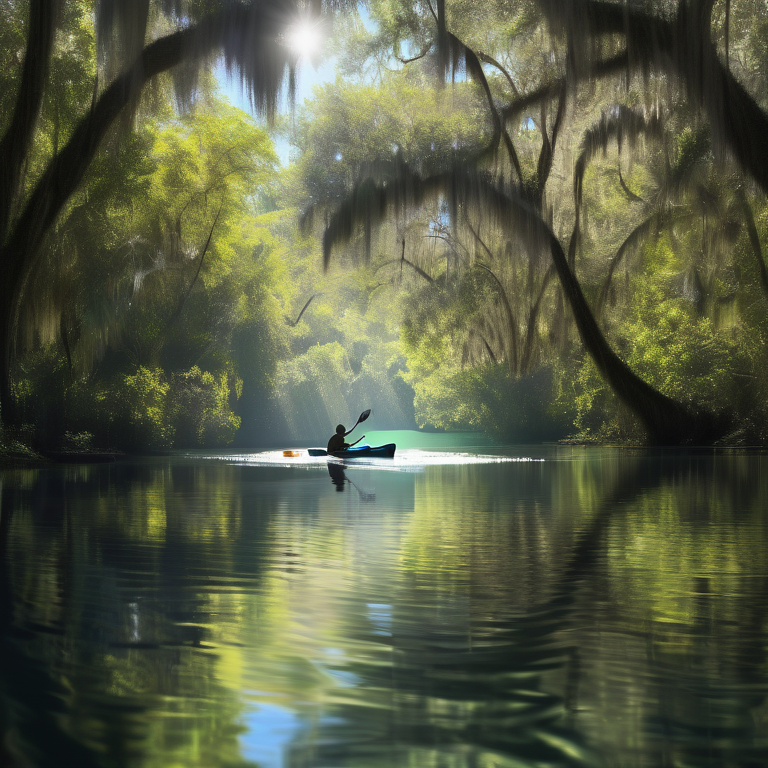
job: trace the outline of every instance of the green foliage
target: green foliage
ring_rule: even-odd
[[[718,328],[711,317],[701,316],[697,309],[695,298],[686,295],[686,281],[673,279],[681,265],[665,238],[646,245],[643,255],[644,270],[633,283],[632,300],[629,316],[617,331],[617,345],[622,349],[627,364],[650,384],[666,395],[695,408],[702,408],[714,415],[733,421],[735,429],[753,431],[755,425],[737,422],[757,418],[748,402],[759,402],[760,394],[754,374],[766,352],[755,346],[752,329],[738,326]],[[637,426],[627,413],[619,408],[591,360],[585,359],[576,369],[575,401],[577,414],[574,425],[584,439],[641,439]]]
[[[28,442],[23,439],[19,440],[14,437],[9,437],[4,434],[0,440],[0,465],[7,466],[30,464],[39,462],[43,460],[43,456],[29,446]]]
[[[294,140],[301,154],[293,174],[299,174],[300,184],[294,187],[293,194],[302,196],[295,202],[331,205],[342,200],[351,182],[359,177],[361,169],[390,163],[396,151],[407,161],[418,164],[425,170],[436,167],[447,156],[463,156],[474,149],[487,131],[487,124],[476,91],[466,84],[457,84],[450,92],[433,89],[429,74],[411,71],[408,78],[389,75],[377,86],[337,80],[334,84],[318,89],[315,100],[304,108]]]
[[[121,140],[120,152],[99,155],[49,247],[33,300],[23,305],[23,328],[28,351],[17,360],[16,389],[23,420],[34,425],[38,444],[60,445],[68,418],[74,428],[92,432],[98,444],[109,446],[225,445],[232,440],[241,420],[234,410],[240,392],[269,387],[286,342],[281,306],[292,293],[285,262],[286,244],[270,232],[270,217],[261,217],[254,191],[266,187],[273,177],[276,159],[269,136],[246,115],[211,94],[200,98],[197,110],[172,119],[148,120]]]
[[[135,373],[118,378],[111,388],[101,394],[102,398],[110,398],[108,407],[114,414],[114,430],[120,437],[122,443],[131,448],[152,447],[169,447],[172,443],[174,434],[169,418],[169,396],[170,387],[160,369],[151,369],[141,366]]]
[[[570,410],[573,414],[574,440],[581,442],[636,442],[643,438],[637,423],[625,409],[621,408],[604,380],[600,375],[593,361],[587,356],[569,366],[563,366],[560,371],[560,380],[554,407],[559,410]]]
[[[52,448],[78,452],[100,449],[125,448],[129,449],[208,446],[217,447],[231,443],[241,421],[234,409],[241,394],[243,382],[231,371],[214,374],[197,366],[172,374],[170,380],[161,368],[140,367],[133,372],[119,373],[107,379],[94,375],[78,378],[72,376],[61,354],[49,352],[36,355],[35,366],[27,365],[27,378],[17,379],[16,390],[24,421],[29,425],[26,429],[28,441],[44,450]]]
[[[736,384],[732,375],[741,369],[737,342],[726,334],[716,334],[711,320],[707,318],[697,319],[686,299],[663,298],[659,291],[648,291],[640,300],[636,308],[636,319],[625,326],[625,331],[632,343],[632,350],[628,360],[633,369],[664,393],[682,402],[702,406],[714,413],[732,411]]]
[[[414,291],[404,302],[405,314],[402,326],[401,339],[407,355],[408,371],[403,377],[415,391],[414,407],[418,426],[448,430],[477,430],[489,433],[511,442],[528,442],[553,439],[565,436],[569,428],[568,419],[551,408],[553,380],[552,372],[544,367],[529,375],[516,377],[507,364],[496,363],[489,359],[486,344],[499,348],[499,339],[486,319],[488,308],[497,299],[497,292],[481,270],[463,273],[447,291],[433,283]]]
[[[92,450],[94,446],[94,435],[90,432],[84,431],[76,433],[70,432],[65,432],[62,443],[62,447],[66,450],[70,450],[76,452],[86,452]]]
[[[199,445],[214,446],[224,446],[232,442],[241,420],[232,410],[230,406],[231,399],[236,399],[238,386],[242,387],[242,382],[235,382],[232,375],[222,374],[218,377],[195,366],[188,371],[175,374],[172,382],[171,403],[170,407],[175,436],[174,445],[181,447],[190,447]]]
[[[514,443],[537,442],[562,438],[568,433],[570,424],[567,413],[558,413],[553,407],[553,379],[551,370],[541,369],[534,374],[518,379],[511,378],[508,369],[502,365],[491,365],[480,368],[474,367],[447,376],[441,372],[414,381],[416,419],[419,427],[432,427],[445,430],[473,430],[495,435],[503,441]]]
[[[686,126],[677,138],[677,156],[674,171],[675,175],[681,175],[688,171],[696,164],[706,159],[711,151],[711,140],[709,126]]]

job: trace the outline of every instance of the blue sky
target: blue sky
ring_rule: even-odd
[[[312,96],[314,86],[335,80],[337,60],[335,56],[322,57],[322,49],[319,55],[315,57],[318,62],[315,67],[307,57],[300,60],[297,69],[296,106],[303,104],[304,100]],[[247,96],[243,91],[238,77],[229,78],[222,63],[216,68],[215,72],[221,91],[233,105],[253,115]],[[282,164],[288,165],[290,151],[290,142],[283,136],[275,135],[273,138],[278,155]],[[375,31],[375,23],[371,20],[365,7],[361,5],[358,9],[360,21],[370,31]],[[280,111],[286,113],[290,112],[290,105],[285,101],[280,106]]]
[[[305,99],[311,97],[314,85],[325,83],[335,79],[336,65],[336,57],[330,57],[320,62],[316,69],[308,60],[301,60],[297,69],[296,106],[302,104]],[[221,91],[233,105],[253,115],[247,96],[243,91],[238,77],[229,78],[222,63],[218,66],[215,72]],[[287,139],[283,136],[274,135],[275,147],[282,164],[287,165],[289,159],[290,145]],[[281,111],[289,112],[289,105],[287,102],[280,105]]]

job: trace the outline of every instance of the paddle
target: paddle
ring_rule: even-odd
[[[367,409],[361,413],[357,421],[353,427],[345,433],[345,436],[351,433],[355,429],[358,424],[367,420],[371,413],[371,409]]]

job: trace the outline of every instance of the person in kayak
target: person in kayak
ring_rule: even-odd
[[[328,442],[327,449],[326,448],[328,454],[332,454],[340,452],[353,446],[360,442],[365,436],[364,435],[352,444],[345,443],[344,439],[352,430],[347,432],[343,424],[339,424],[336,428],[336,434],[333,435]]]

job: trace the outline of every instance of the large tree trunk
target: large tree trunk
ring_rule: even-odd
[[[58,0],[31,0],[29,13],[27,45],[20,82],[11,119],[0,143],[0,266],[3,266],[3,253],[15,201],[20,193],[22,170],[33,139],[36,124],[42,104],[45,84],[49,73],[58,8]],[[10,360],[5,354],[4,349],[0,357],[0,424],[7,424],[15,422],[10,384],[9,368]],[[0,284],[0,340],[9,339],[12,301],[11,281],[5,273]]]
[[[714,419],[711,414],[691,410],[680,403],[660,393],[639,377],[613,351],[599,327],[584,296],[579,283],[569,266],[564,251],[554,234],[550,233],[550,249],[553,262],[566,298],[571,308],[580,337],[587,351],[598,369],[620,401],[632,411],[646,429],[650,443],[658,445],[707,444],[722,436],[726,425]]]

